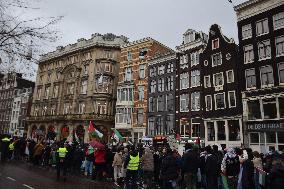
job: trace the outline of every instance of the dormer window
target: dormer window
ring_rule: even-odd
[[[219,38],[212,40],[212,50],[220,48],[219,47]]]
[[[195,32],[189,32],[191,33],[187,33],[184,37],[184,42],[185,44],[191,42],[195,40]]]

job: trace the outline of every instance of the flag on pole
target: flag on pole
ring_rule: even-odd
[[[80,143],[79,137],[77,135],[76,130],[74,136],[75,136],[75,140],[79,143]]]
[[[119,130],[118,132],[115,128],[112,136],[113,140],[114,139],[119,142],[119,141],[123,141],[123,137],[122,136],[119,132]]]
[[[90,121],[88,131],[90,133],[94,132],[95,129],[93,125],[92,121]]]
[[[93,137],[97,137],[102,138],[103,137],[103,133],[102,133],[94,127],[93,123],[91,122],[93,121],[90,121],[89,128],[88,127],[89,134],[90,132]]]

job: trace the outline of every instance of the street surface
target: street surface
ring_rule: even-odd
[[[86,178],[75,176],[67,176],[66,182],[64,182],[62,177],[60,181],[56,181],[56,171],[51,168],[42,168],[38,167],[22,162],[10,162],[4,164],[0,162],[0,189],[93,189],[97,188],[104,189],[115,189],[114,183],[110,182],[97,182]]]

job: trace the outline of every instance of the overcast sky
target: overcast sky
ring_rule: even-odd
[[[233,37],[237,42],[237,33],[236,16],[233,9],[233,5],[226,0],[43,0],[40,6],[42,7],[39,13],[48,16],[64,15],[63,20],[57,25],[57,29],[62,33],[62,39],[48,49],[54,50],[56,46],[61,45],[65,46],[71,43],[75,43],[78,38],[90,38],[92,33],[113,33],[117,35],[124,35],[130,39],[130,41],[137,40],[146,37],[151,37],[174,49],[177,45],[181,44],[182,38],[182,34],[189,28],[208,33],[209,27],[215,23],[219,24],[222,28],[225,35],[229,37]],[[238,4],[245,0],[233,0],[234,5]]]

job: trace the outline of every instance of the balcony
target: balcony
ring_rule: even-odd
[[[115,129],[131,129],[132,127],[130,123],[115,123]]]
[[[116,104],[118,106],[130,106],[130,107],[134,106],[134,101],[117,101]]]

